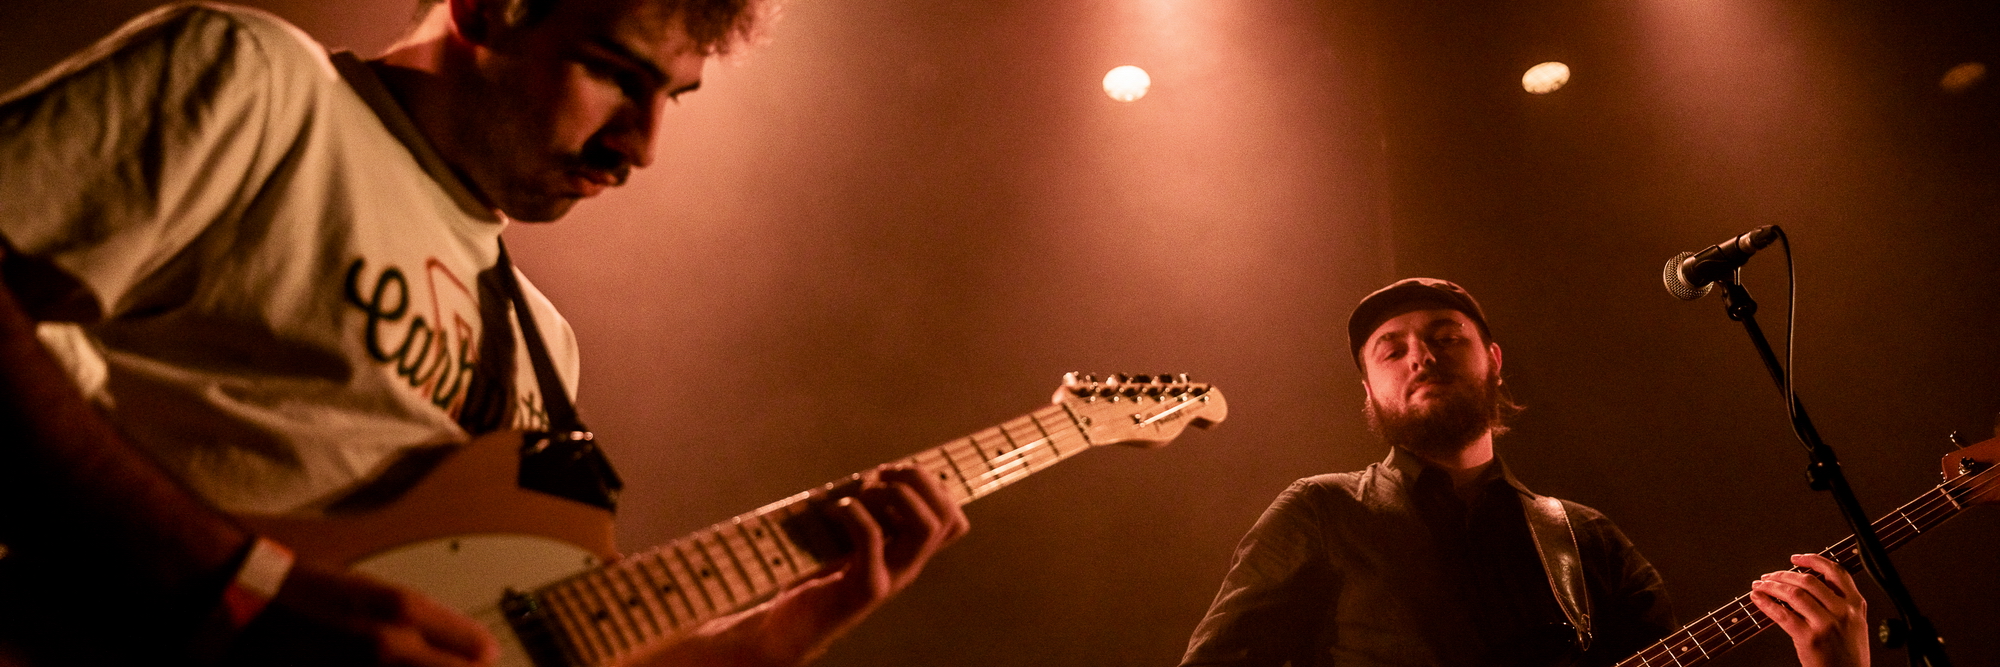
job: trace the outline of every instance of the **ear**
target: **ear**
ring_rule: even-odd
[[[1488,349],[1495,371],[1501,370],[1502,365],[1502,352],[1500,346],[1496,343],[1488,342]]]
[[[505,9],[503,0],[448,0],[454,32],[470,43],[486,46],[490,46],[496,34],[507,27],[504,16]]]
[[[1361,382],[1361,384],[1364,390],[1364,395],[1367,400],[1372,403],[1373,402],[1372,389],[1365,377]]]

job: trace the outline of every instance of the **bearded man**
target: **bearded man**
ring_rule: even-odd
[[[1505,419],[1521,409],[1506,396],[1501,379],[1502,355],[1477,300],[1453,282],[1410,277],[1364,297],[1349,319],[1349,343],[1366,395],[1365,412],[1370,428],[1392,447],[1387,459],[1364,470],[1299,479],[1282,493],[1242,540],[1217,597],[1191,638],[1181,665],[1341,665],[1543,665],[1616,663],[1676,628],[1661,577],[1612,522],[1590,507],[1533,493],[1495,456],[1493,438],[1507,431]],[[1830,585],[1792,571],[1781,583],[1759,583],[1760,604],[1791,634],[1807,665],[1866,664],[1865,609],[1850,577],[1829,561],[1794,561],[1820,572]]]

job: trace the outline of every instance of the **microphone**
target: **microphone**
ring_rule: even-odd
[[[1729,277],[1732,272],[1744,265],[1753,254],[1776,240],[1780,233],[1775,225],[1765,225],[1696,253],[1683,252],[1668,260],[1663,270],[1663,281],[1667,290],[1676,297],[1685,300],[1699,299],[1712,291],[1714,282]]]

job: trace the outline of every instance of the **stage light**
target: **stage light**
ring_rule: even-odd
[[[1527,92],[1534,94],[1546,94],[1562,88],[1570,80],[1570,68],[1561,62],[1544,62],[1532,67],[1525,72],[1522,78],[1522,85]]]
[[[1103,78],[1103,87],[1107,95],[1116,101],[1129,102],[1142,98],[1150,88],[1150,76],[1141,68],[1129,65],[1112,68]]]
[[[1966,62],[1953,67],[1944,74],[1940,81],[1941,88],[1950,93],[1963,93],[1980,83],[1986,77],[1987,69],[1984,64],[1977,62]]]

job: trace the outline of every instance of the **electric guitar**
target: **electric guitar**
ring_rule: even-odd
[[[637,554],[619,557],[612,543],[612,515],[603,509],[516,487],[513,483],[524,436],[518,431],[483,436],[447,458],[391,504],[359,516],[312,519],[244,517],[252,527],[311,559],[350,565],[353,569],[418,590],[483,622],[502,644],[501,664],[513,667],[610,665],[644,647],[660,644],[705,622],[753,606],[852,550],[842,530],[821,513],[820,506],[848,492],[859,474],[778,501]],[[1168,443],[1190,425],[1205,428],[1224,420],[1228,406],[1219,390],[1178,377],[1114,375],[1103,381],[1069,374],[1048,407],[898,460],[933,476],[950,498],[963,505],[1094,447],[1115,444],[1155,447]]]
[[[1960,513],[1969,506],[1992,502],[2000,496],[2000,472],[1991,465],[2000,458],[2000,437],[1955,451],[1942,459],[1942,483],[1872,524],[1886,550],[1894,550]],[[1776,624],[1752,603],[1747,593],[1618,663],[1615,667],[1696,667]],[[1861,561],[1855,538],[1851,536],[1818,553],[1852,572],[1860,571]],[[1806,568],[1794,567],[1792,571],[1807,572]]]

